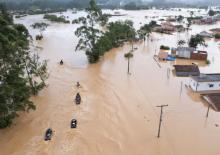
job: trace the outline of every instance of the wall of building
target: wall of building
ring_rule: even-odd
[[[191,56],[191,52],[186,50],[185,51],[183,50],[179,51],[177,51],[176,54],[178,57],[183,58],[188,58],[188,60]]]
[[[202,91],[213,91],[220,90],[220,81],[214,82],[198,82],[194,80],[191,78],[190,79],[190,87],[191,87],[193,91],[199,91],[197,92]]]
[[[207,60],[207,53],[203,52],[201,52],[193,53],[195,52],[191,53],[191,59],[196,60]]]

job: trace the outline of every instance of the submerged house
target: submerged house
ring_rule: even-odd
[[[201,24],[203,25],[210,24],[215,24],[218,20],[215,18],[204,18],[200,19],[197,19],[192,21],[193,25],[194,24],[202,25]]]
[[[212,34],[205,31],[203,31],[199,33],[200,36],[206,38],[213,38],[213,35]]]
[[[172,55],[177,57],[178,58],[190,59],[197,60],[207,60],[208,55],[206,51],[196,51],[196,49],[195,48],[187,47],[179,47],[177,48],[172,48],[171,51]]]
[[[216,74],[201,74],[197,76],[191,76],[189,86],[190,84],[191,89],[196,92],[202,92],[206,91],[204,92],[213,91],[220,91],[220,73]]]
[[[166,59],[167,61],[168,56],[168,52],[160,51],[158,55],[158,59],[161,60],[165,61]]]
[[[196,49],[195,48],[187,47],[179,47],[175,50],[176,52],[176,57],[183,58],[185,58],[190,59],[191,57],[191,53],[195,51]]]
[[[164,30],[173,32],[174,30],[175,32],[175,26],[169,22],[165,22],[161,24],[161,28]]]
[[[176,74],[176,76],[183,77],[193,76],[197,76],[200,75],[200,71],[198,66],[196,65],[174,65],[174,69]]]
[[[190,59],[195,60],[207,60],[208,56],[207,52],[205,51],[195,51],[191,53]]]

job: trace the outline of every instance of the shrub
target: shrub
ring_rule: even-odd
[[[170,50],[170,47],[168,46],[161,45],[160,48],[162,50]]]
[[[132,56],[134,55],[130,52],[127,53],[123,56],[126,58],[134,57]]]
[[[215,34],[215,38],[217,39],[220,39],[220,33],[216,33],[218,34]]]

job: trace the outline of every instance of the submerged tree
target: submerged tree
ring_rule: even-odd
[[[215,15],[215,11],[211,10],[209,10],[208,15],[210,16],[214,16]]]
[[[102,17],[102,13],[101,9],[97,6],[95,0],[91,0],[89,4],[89,6],[86,10],[88,14],[86,18],[80,18],[80,23],[81,21],[82,26],[76,29],[78,30],[75,31],[75,35],[79,37],[79,41],[76,47],[76,50],[85,50],[88,57],[90,63],[94,63],[95,62],[99,59],[99,55],[100,55],[97,49],[95,48],[94,47],[101,35],[101,31],[95,27],[97,23],[101,23],[102,22],[101,17]]]
[[[195,48],[199,47],[197,46],[199,45],[203,46],[207,46],[203,37],[197,34],[198,35],[192,36],[191,37],[189,42],[189,46]]]
[[[145,25],[141,27],[138,31],[139,37],[140,39],[144,39],[144,42],[146,40],[145,37],[147,36],[148,39],[149,37],[152,32],[152,26],[149,24],[145,24]]]
[[[177,43],[178,46],[182,46],[186,44],[186,41],[184,40],[179,40]]]
[[[32,54],[29,50],[29,34],[27,29],[22,25],[18,24],[14,24],[10,16],[4,10],[0,10],[0,74],[0,129],[9,126],[12,122],[13,118],[18,117],[18,111],[27,111],[31,109],[35,109],[35,105],[33,103],[29,98],[33,95],[36,95],[45,85],[45,81],[47,77],[47,67],[46,62],[41,63],[38,56]]]
[[[46,23],[42,22],[40,23],[36,23],[32,25],[31,26],[35,29],[39,29],[40,33],[41,34],[36,36],[36,40],[40,40],[43,39],[43,30],[44,32],[49,25]]]
[[[184,19],[185,18],[181,15],[180,14],[177,18],[177,22],[181,23]]]
[[[124,56],[128,61],[128,67],[127,65],[128,69],[127,67],[127,73],[130,74],[130,60],[133,56],[134,55],[130,52],[126,53]]]

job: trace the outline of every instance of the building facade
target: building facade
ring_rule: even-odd
[[[198,76],[191,76],[190,79],[189,84],[191,89],[196,92],[200,92],[215,91],[220,91],[220,74],[201,74]]]

